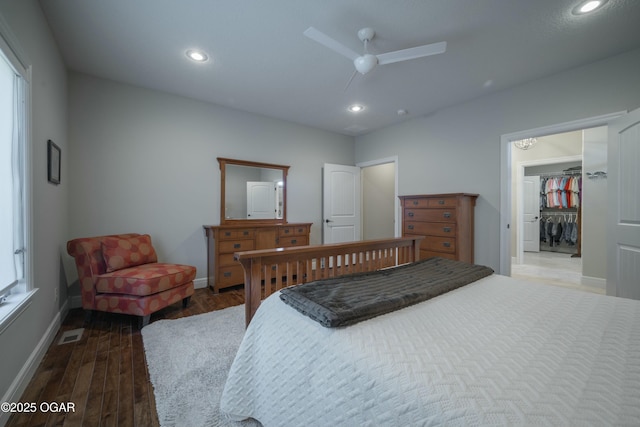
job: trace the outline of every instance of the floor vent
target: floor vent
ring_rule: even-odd
[[[70,343],[79,341],[82,337],[84,329],[85,328],[79,328],[81,329],[77,329],[66,331],[63,333],[58,342],[58,345]]]

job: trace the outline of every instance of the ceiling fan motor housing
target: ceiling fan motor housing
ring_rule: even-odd
[[[355,59],[354,62],[355,67],[358,72],[364,75],[371,71],[378,63],[377,57],[371,54],[365,54],[362,56],[360,56]]]

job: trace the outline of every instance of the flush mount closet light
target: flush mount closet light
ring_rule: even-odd
[[[364,106],[358,104],[354,104],[350,106],[349,105],[348,110],[351,112],[356,113],[360,112],[364,110]]]
[[[192,49],[186,51],[186,53],[187,57],[194,61],[199,62],[204,62],[208,60],[208,56],[203,51]]]
[[[524,138],[526,139],[518,140],[513,142],[516,147],[523,150],[527,150],[531,148],[537,143],[537,139],[535,138]]]
[[[582,2],[573,9],[572,12],[575,15],[580,15],[592,12],[602,7],[609,0],[590,0]]]

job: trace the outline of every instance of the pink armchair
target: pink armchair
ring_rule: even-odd
[[[80,283],[83,309],[87,310],[86,315],[89,320],[93,310],[140,316],[139,328],[147,325],[152,313],[182,300],[185,308],[194,292],[193,280],[196,274],[196,267],[176,264],[159,263],[149,235],[131,234],[114,235],[75,239],[67,242],[67,252],[75,258]]]

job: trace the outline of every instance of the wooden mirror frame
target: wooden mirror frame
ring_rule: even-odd
[[[248,161],[217,157],[219,163],[221,174],[220,207],[220,225],[242,225],[250,222],[253,224],[278,224],[287,223],[287,176],[290,166]],[[226,183],[226,165],[233,165],[272,169],[281,170],[283,183],[283,207],[282,218],[270,219],[255,219],[239,218],[227,219],[225,214],[226,208],[226,197],[225,193]]]

